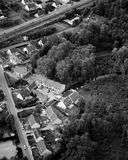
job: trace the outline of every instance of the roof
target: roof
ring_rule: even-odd
[[[35,80],[34,82],[30,84],[28,88],[30,89],[28,90],[31,90],[35,88],[36,87],[37,87]]]
[[[46,108],[46,112],[49,118],[53,121],[56,121],[54,120],[58,119],[57,115],[56,115],[51,106],[50,106]]]
[[[65,98],[63,102],[67,108],[69,106],[73,103],[72,102],[69,96]]]
[[[27,89],[24,90],[20,93],[23,98],[24,100],[25,98],[30,96],[30,92],[29,89],[25,88]]]
[[[60,2],[65,3],[65,4],[70,2],[70,0],[60,0]]]
[[[46,78],[47,77],[44,77],[40,75],[36,75],[35,74],[34,79],[40,83],[43,83],[44,86],[48,86],[47,87],[52,89],[52,88],[56,90],[61,93],[65,90],[65,85],[54,81]]]
[[[35,90],[36,95],[37,93],[37,98],[43,103],[44,103],[48,100],[48,96],[40,92],[36,92]]]
[[[63,84],[61,84],[57,82],[53,81],[49,79],[44,79],[43,84],[44,82],[44,85],[48,86],[50,88],[54,88],[54,89],[59,91],[60,93],[64,91],[65,89],[65,85]]]
[[[69,95],[73,103],[75,103],[78,99],[79,101],[80,96],[78,92],[76,91],[75,91],[70,95]]]
[[[36,10],[37,8],[37,7],[34,2],[32,3],[28,3],[27,5],[30,11]]]
[[[30,115],[28,120],[31,127],[35,124],[37,123],[34,116],[32,115]]]
[[[72,92],[72,90],[67,90],[67,91],[63,93],[63,97],[65,97],[69,96]]]
[[[27,45],[27,49],[29,53],[32,53],[33,51],[38,50],[34,45],[30,44],[31,45]]]
[[[35,131],[34,129],[34,134],[37,140],[40,136],[40,135],[37,129]]]
[[[41,127],[43,128],[47,126],[47,125],[50,121],[47,116],[42,116],[40,117],[41,123]]]
[[[36,144],[40,155],[43,155],[44,153],[47,149],[45,144],[43,140],[40,141],[36,143],[38,144]]]
[[[24,0],[24,1],[26,4],[31,3],[34,1],[32,0]]]

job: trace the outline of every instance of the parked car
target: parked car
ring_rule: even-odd
[[[23,147],[25,151],[27,148],[27,146],[25,145]]]

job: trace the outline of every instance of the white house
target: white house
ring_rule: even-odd
[[[36,122],[35,117],[32,115],[30,115],[28,120],[29,126],[30,124],[31,129],[35,129],[40,128],[40,124]]]
[[[33,2],[33,0],[21,0],[21,3],[24,5],[26,5]]]
[[[35,9],[39,9],[38,8],[34,2],[32,3],[26,4],[25,6],[25,10],[29,12],[32,11],[37,10]]]
[[[70,2],[70,0],[61,0],[59,1],[63,4],[66,4]]]

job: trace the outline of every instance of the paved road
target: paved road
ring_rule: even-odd
[[[17,113],[14,102],[12,98],[10,87],[9,89],[6,81],[6,80],[4,76],[4,72],[2,66],[0,66],[0,83],[3,90],[6,96],[7,102],[8,107],[13,116],[14,116],[16,129],[19,137],[22,148],[25,156],[30,160],[34,160],[32,154],[30,147],[28,143],[28,141],[25,133],[22,129],[21,124],[18,118]],[[25,150],[23,149],[23,145],[26,145],[27,147],[27,149]]]
[[[54,21],[61,16],[65,15],[63,14],[69,11],[73,8],[79,8],[79,7],[87,5],[95,1],[93,0],[81,0],[81,1],[76,3],[72,6],[64,6],[61,8],[57,9],[57,10],[52,12],[48,15],[39,17],[24,23],[17,26],[11,28],[4,31],[0,32],[0,37],[1,41],[14,37],[14,36],[22,34],[26,32],[34,29],[44,25],[47,23],[53,22]]]

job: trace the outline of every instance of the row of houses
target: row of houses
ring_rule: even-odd
[[[22,5],[23,5],[25,10],[29,12],[34,11],[38,9],[43,9],[48,3],[55,8],[59,7],[61,3],[62,4],[66,4],[70,2],[70,0],[40,0],[40,4],[38,0],[38,2],[35,0],[21,0]]]
[[[25,131],[27,136],[31,135],[32,136],[34,137],[36,148],[41,156],[45,156],[48,154],[52,154],[52,149],[50,150],[47,146],[47,142],[45,139],[45,135],[44,137],[39,134],[41,132],[55,132],[58,126],[62,127],[70,123],[69,118],[69,117],[79,113],[79,107],[78,107],[80,103],[82,98],[76,90],[71,90],[64,92],[65,90],[65,85],[45,78],[40,75],[34,75],[30,85],[27,86],[22,92],[17,95],[17,98],[19,98],[23,100],[23,101],[30,98],[30,92],[34,92],[35,91],[42,86],[55,94],[55,97],[51,100],[47,99],[45,104],[42,103],[41,113],[35,114],[35,112],[26,118],[26,120],[24,124]],[[54,145],[61,139],[61,135],[57,136],[56,137],[56,142]],[[59,99],[54,98],[59,95]],[[52,137],[55,137],[54,133]],[[51,148],[52,144],[50,144]],[[40,97],[42,97],[41,94]]]
[[[42,9],[42,5],[36,3],[32,0],[21,0],[22,5],[23,5],[25,10],[29,12],[32,11],[39,9],[39,8]]]

